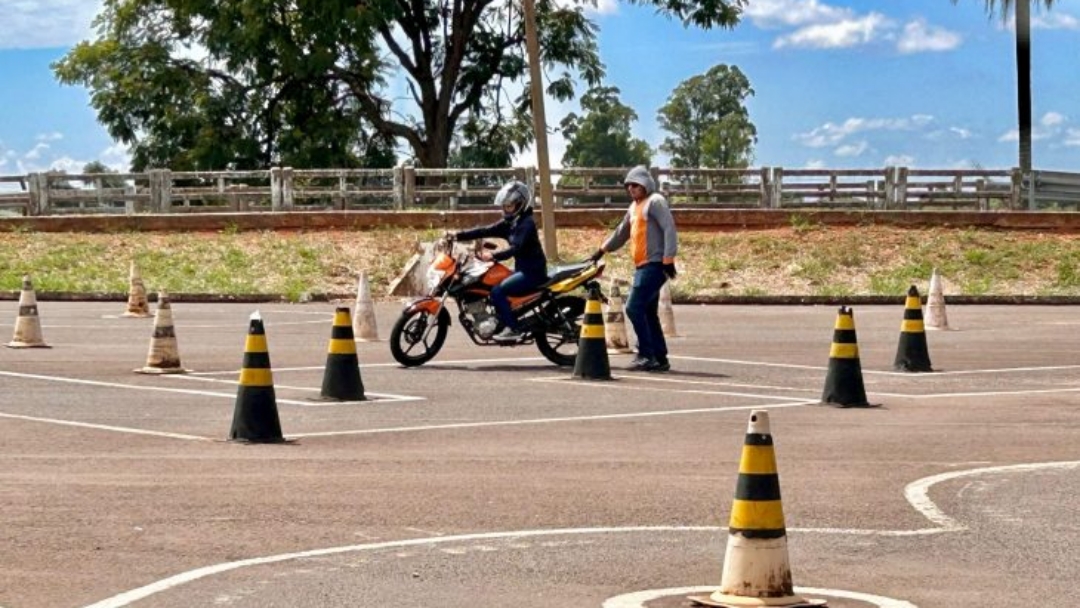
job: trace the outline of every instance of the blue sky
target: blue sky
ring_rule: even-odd
[[[1006,168],[1017,164],[1013,31],[998,17],[987,17],[983,0],[907,0],[887,2],[844,0],[751,0],[742,23],[733,30],[690,30],[646,7],[601,0],[592,16],[599,27],[599,45],[609,84],[620,88],[622,102],[636,110],[635,134],[657,149],[664,136],[655,115],[677,84],[720,63],[739,66],[757,92],[747,105],[759,135],[754,166],[869,168],[893,164],[927,168],[977,167]],[[129,156],[97,122],[85,89],[59,86],[48,67],[78,41],[91,35],[90,23],[100,5],[96,0],[0,0],[0,176],[54,168],[78,172],[86,162],[97,159],[123,171]],[[1080,171],[1080,0],[1059,0],[1051,11],[1034,10],[1033,48],[1034,160],[1036,168]],[[576,106],[547,100],[548,125],[554,126]],[[557,167],[566,144],[557,134],[549,137],[550,158]],[[529,150],[518,164],[534,164],[535,153]],[[658,153],[653,164],[664,165],[666,159]]]

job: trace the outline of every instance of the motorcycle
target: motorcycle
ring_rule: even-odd
[[[512,311],[518,321],[521,337],[514,342],[498,342],[492,338],[503,329],[490,298],[491,290],[513,272],[500,262],[481,260],[479,254],[484,249],[495,249],[493,244],[478,240],[472,250],[455,251],[453,240],[443,236],[435,243],[433,260],[427,272],[428,294],[407,304],[394,325],[389,338],[392,355],[402,366],[411,367],[422,365],[436,356],[446,340],[451,320],[447,300],[456,302],[458,322],[472,341],[479,346],[520,346],[534,343],[545,358],[558,366],[573,366],[576,358],[582,317],[587,298],[570,293],[580,287],[586,290],[599,289],[598,279],[603,273],[605,263],[589,261],[556,268],[547,281],[531,293],[509,299]]]

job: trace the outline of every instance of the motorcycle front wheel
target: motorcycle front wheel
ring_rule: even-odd
[[[443,345],[447,336],[450,319],[448,312],[443,307],[437,316],[424,309],[417,309],[403,312],[391,330],[390,339],[390,346],[393,357],[397,362],[406,367],[420,366],[435,357]]]
[[[548,326],[535,332],[534,337],[538,349],[543,356],[553,363],[560,366],[574,366],[576,361],[581,324],[586,302],[584,298],[577,296],[564,296],[556,299],[547,305],[548,309],[545,313],[550,322]]]

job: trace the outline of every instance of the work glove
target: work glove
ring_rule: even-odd
[[[672,280],[676,278],[677,274],[676,267],[673,261],[672,263],[663,265],[663,270],[665,274],[668,278]]]
[[[588,259],[593,263],[597,263],[604,256],[606,252],[602,249],[597,249]]]

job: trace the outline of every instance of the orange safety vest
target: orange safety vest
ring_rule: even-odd
[[[642,202],[635,201],[631,208],[630,237],[630,249],[633,262],[636,267],[644,265],[647,261],[647,235],[649,203],[651,202],[651,196]]]

